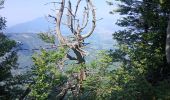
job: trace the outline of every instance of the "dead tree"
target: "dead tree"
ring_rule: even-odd
[[[86,63],[85,62],[84,55],[85,57],[86,53],[82,48],[83,48],[83,44],[84,40],[90,36],[93,32],[96,26],[96,14],[94,6],[91,0],[86,0],[86,6],[84,8],[84,12],[82,22],[80,25],[80,19],[77,19],[77,12],[79,8],[79,6],[82,0],[77,0],[77,4],[74,12],[72,9],[72,5],[70,0],[68,0],[68,5],[66,8],[65,4],[66,0],[62,0],[60,4],[61,4],[59,11],[57,13],[56,17],[54,17],[56,22],[56,35],[60,43],[60,45],[69,47],[69,48],[73,50],[76,56],[77,57],[73,57],[69,55],[68,54],[68,58],[71,60],[77,60],[78,64]],[[61,27],[60,27],[62,23],[62,19],[64,12],[65,9],[67,12],[67,23],[64,23],[70,30],[75,39],[74,40],[70,42],[66,37],[64,37],[61,31]],[[90,10],[92,13],[92,27],[88,33],[86,34],[82,34],[82,32],[86,27],[88,24],[89,20],[89,16]]]
[[[91,36],[92,32],[93,33],[96,26],[96,15],[95,8],[93,4],[92,0],[77,0],[76,5],[74,10],[72,6],[71,0],[61,0],[61,2],[52,2],[60,4],[60,8],[56,10],[56,16],[49,15],[49,17],[53,18],[55,20],[56,26],[56,35],[59,42],[59,45],[64,47],[65,46],[66,46],[74,52],[75,56],[76,57],[74,57],[68,53],[67,56],[68,59],[77,61],[77,65],[78,63],[81,67],[82,66],[85,64],[85,57],[87,53],[83,50],[84,44],[84,40]],[[78,74],[77,72],[77,77],[78,83],[76,87],[79,88],[76,90],[80,90],[82,81],[85,80],[86,76],[86,68],[82,68]],[[74,38],[74,39],[71,40],[66,37],[64,37],[62,32],[61,29],[61,25],[66,25],[69,29]],[[83,12],[82,19],[79,19],[78,16],[78,11],[80,10],[80,6],[81,2],[85,2],[84,5],[84,9],[82,10]],[[64,89],[63,88],[62,97],[66,94],[66,93],[69,87],[70,88],[74,86],[70,85],[71,82],[68,81],[65,87],[68,87]],[[85,34],[83,34],[84,31],[89,24],[91,24],[91,28],[87,28],[90,30]],[[63,21],[63,17],[65,14],[66,12],[66,22],[64,23]],[[73,94],[75,95],[78,93],[73,93],[76,91],[72,90]],[[91,23],[90,21],[91,19]]]

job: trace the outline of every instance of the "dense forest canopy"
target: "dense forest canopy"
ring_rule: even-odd
[[[16,49],[18,45],[16,42],[10,39],[2,33],[0,33],[0,99],[5,100],[51,100],[93,100],[170,100],[170,49],[170,0],[120,0],[106,1],[109,7],[115,9],[109,13],[115,18],[115,14],[119,14],[121,16],[117,21],[116,25],[123,28],[113,33],[113,38],[117,43],[116,48],[108,50],[98,50],[91,52],[87,50],[89,43],[85,42],[94,32],[98,24],[98,22],[94,0],[76,0],[76,3],[71,0],[61,0],[56,2],[50,2],[49,4],[60,5],[55,9],[54,14],[48,16],[53,20],[55,27],[53,32],[42,32],[38,34],[39,38],[53,46],[50,48],[40,48],[32,56],[33,66],[27,71],[18,75],[13,74],[12,72],[17,70],[17,51],[23,49]],[[0,30],[5,29],[6,18],[0,16]],[[70,30],[71,36],[65,36],[61,28],[64,25]],[[4,1],[0,1],[0,8],[3,8]],[[93,56],[93,58],[89,60],[88,56]],[[111,46],[116,43],[110,43]],[[79,15],[81,11],[83,15]],[[90,29],[88,25],[91,25]]]

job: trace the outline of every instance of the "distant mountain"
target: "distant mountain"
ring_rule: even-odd
[[[42,17],[38,18],[28,22],[15,25],[6,29],[6,35],[12,39],[16,40],[17,42],[23,44],[19,47],[21,47],[21,51],[20,49],[18,53],[19,59],[18,57],[18,62],[20,65],[21,69],[26,70],[25,68],[28,68],[28,70],[33,63],[31,58],[35,51],[38,51],[36,50],[31,50],[33,49],[50,47],[50,45],[44,42],[40,39],[36,33],[38,33],[42,31],[48,31],[49,26],[50,26],[46,19]],[[86,40],[85,41],[86,43],[90,43],[86,48],[88,52],[94,55],[96,52],[96,50],[103,50],[103,49],[107,50],[113,48],[113,46],[115,43],[112,38],[112,31],[110,31],[102,26],[100,27],[97,26],[96,30],[92,36]],[[65,34],[63,35],[68,35],[69,31],[64,27],[62,27],[62,32]]]
[[[5,32],[8,33],[35,33],[43,31],[47,31],[50,26],[50,25],[47,20],[43,17],[41,17],[34,19],[34,20],[23,23],[17,24],[13,26],[9,27],[8,26]]]
[[[18,52],[18,60],[19,66],[21,69],[21,71],[23,71],[30,68],[30,65],[31,67],[33,63],[31,57],[32,59],[32,55],[36,52],[38,52],[41,50],[35,50],[38,49],[45,48],[49,48],[53,45],[44,42],[40,39],[36,33],[10,33],[6,34],[6,35],[20,44],[21,44],[20,46],[20,50]],[[111,40],[103,40],[103,38],[102,38],[98,35],[94,35],[88,39],[84,42],[89,43],[91,43],[84,49],[88,49],[87,50],[91,56],[91,58],[90,56],[91,60],[93,58],[92,55],[94,55],[95,54],[97,50],[101,50],[105,49],[106,50],[111,49],[114,42]]]
[[[41,50],[38,50],[38,49],[50,47],[51,45],[44,42],[40,39],[36,33],[7,33],[6,35],[11,39],[15,40],[19,46],[18,49],[19,49],[17,53],[18,54],[18,58],[19,68],[22,70],[20,71],[24,71],[28,68],[29,69],[32,65],[33,64],[32,60],[32,56],[35,52],[39,52]]]
[[[48,29],[52,27],[52,24],[51,24],[47,21],[45,17],[41,17],[34,19],[34,20],[23,23],[18,24],[11,27],[8,27],[5,32],[5,33],[14,34],[12,33],[18,33],[17,37],[15,38],[22,38],[20,39],[24,38],[21,36],[25,34],[28,35],[25,33],[30,33],[29,36],[33,35],[33,33],[46,32],[50,30]],[[91,42],[95,42],[91,44],[93,44],[97,45],[98,48],[103,49],[107,49],[112,47],[113,43],[112,34],[113,32],[111,27],[113,26],[107,26],[110,24],[106,24],[110,21],[108,19],[104,19],[100,21],[97,24],[97,26],[94,33],[87,41],[91,43]],[[70,31],[64,26],[63,28],[63,25],[61,28],[63,34],[64,32],[64,35],[69,35]],[[33,38],[36,40],[37,37],[34,37],[32,38],[33,41]],[[116,25],[114,28],[118,29],[118,28]],[[23,33],[22,34],[20,37],[19,33]],[[16,34],[14,35],[11,36],[14,37],[15,37]]]

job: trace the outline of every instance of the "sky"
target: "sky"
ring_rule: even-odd
[[[54,7],[51,5],[44,5],[47,3],[51,1],[58,1],[56,0],[6,0],[4,6],[5,8],[0,10],[0,14],[5,17],[6,17],[8,22],[7,21],[7,26],[12,26],[16,24],[26,22],[35,19],[39,17],[42,17],[49,14],[50,10]],[[93,0],[97,9],[97,18],[102,18],[107,19],[114,20],[113,15],[110,15],[109,13],[113,8],[107,5],[105,0]],[[74,1],[76,0],[72,0]]]
[[[54,8],[54,6],[49,4],[50,5],[45,5],[45,4],[53,1],[60,1],[58,0],[5,0],[4,9],[1,9],[0,11],[0,15],[6,17],[7,21],[7,28],[10,27],[14,26],[14,25],[26,22],[28,22],[35,19],[40,17],[44,17],[48,15],[50,13],[55,13],[50,10]],[[97,14],[96,13],[97,19],[103,18],[103,20],[97,22],[97,26],[98,30],[97,31],[101,33],[106,33],[106,32],[109,33],[105,35],[111,36],[111,35],[115,30],[116,32],[117,27],[115,25],[116,21],[118,18],[118,16],[116,15],[112,15],[108,13],[113,10],[113,7],[107,5],[106,0],[93,0],[94,4],[95,5]],[[73,1],[77,1],[75,0],[70,0]],[[102,37],[103,34],[101,34]]]

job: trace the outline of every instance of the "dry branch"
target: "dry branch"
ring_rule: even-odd
[[[95,8],[92,2],[92,0],[86,0],[86,3],[84,9],[82,10],[83,12],[83,19],[78,19],[78,12],[80,4],[82,0],[77,0],[76,6],[75,8],[75,12],[73,12],[71,0],[68,0],[68,5],[66,6],[65,4],[66,0],[61,0],[61,4],[59,10],[56,15],[55,17],[51,16],[50,17],[54,18],[56,22],[56,35],[58,39],[61,46],[66,46],[71,50],[72,50],[75,55],[75,57],[72,56],[67,53],[66,57],[71,60],[76,60],[78,65],[79,63],[81,67],[82,66],[85,64],[85,58],[84,58],[87,53],[83,50],[84,44],[83,44],[85,39],[89,37],[93,33],[96,26],[96,15]],[[73,90],[72,91],[75,96],[80,92],[82,81],[86,79],[86,68],[83,67],[77,75],[77,83],[75,86],[74,84],[75,89]],[[62,32],[61,31],[61,24],[63,24],[67,26],[71,31],[72,35],[73,35],[74,39],[71,40],[64,37]],[[92,14],[92,26],[87,34],[82,35],[82,32],[87,26],[90,18],[90,14]],[[71,84],[68,80],[66,87],[64,87],[62,92],[60,94],[64,96],[67,92],[67,90],[72,88],[73,86],[73,85],[69,85]],[[62,18],[64,15],[65,14],[64,11],[68,14],[66,16],[67,18],[66,23],[64,23],[62,22]],[[82,24],[79,23],[82,21]]]
[[[86,34],[82,36],[83,39],[87,38],[93,33],[96,26],[96,14],[94,6],[91,0],[88,0],[90,7],[90,8],[92,11],[92,17],[93,15],[92,23],[92,27],[90,31]]]

